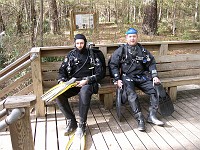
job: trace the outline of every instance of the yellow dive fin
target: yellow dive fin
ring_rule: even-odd
[[[73,78],[69,80],[70,81],[60,83],[56,85],[50,89],[45,93],[41,96],[41,99],[44,101],[48,102],[53,100],[60,95],[66,91],[70,88],[75,87],[77,85],[76,80],[76,78]]]
[[[75,136],[75,135],[74,133],[67,144],[66,149],[67,150],[85,150],[86,146],[86,133],[84,133],[84,135],[80,138]]]

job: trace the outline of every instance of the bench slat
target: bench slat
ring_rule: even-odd
[[[58,71],[50,71],[46,72],[42,72],[43,80],[44,81],[53,80],[57,80],[58,78]]]
[[[42,66],[42,71],[55,70],[59,70],[60,67],[62,62],[43,62],[41,66]]]
[[[183,62],[175,62],[169,63],[157,64],[157,68],[158,72],[161,71],[177,70],[186,70],[191,69],[200,68],[200,61],[187,61]]]
[[[174,70],[168,71],[158,72],[159,79],[160,78],[170,78],[177,77],[188,76],[199,75],[200,73],[200,69],[189,69],[185,70]]]
[[[179,86],[183,85],[196,84],[200,84],[200,75],[195,75],[197,76],[188,76],[182,77],[166,78],[162,78],[161,81],[164,86],[167,87]]]
[[[200,60],[200,54],[181,54],[177,55],[170,55],[156,56],[155,57],[157,63],[171,62],[184,61],[189,61]]]

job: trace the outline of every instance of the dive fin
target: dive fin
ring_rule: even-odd
[[[121,112],[122,98],[122,89],[118,88],[116,90],[116,108],[117,116],[119,120],[119,122],[121,122],[122,116]]]
[[[74,134],[72,136],[67,144],[66,149],[67,150],[85,150],[85,148],[86,144],[85,146],[86,140],[86,135],[84,132],[84,134],[81,138],[77,136]]]
[[[174,113],[174,108],[173,103],[170,97],[162,85],[163,84],[155,84],[154,89],[155,87],[157,97],[159,101],[159,112],[160,112],[162,116],[168,116],[172,115],[173,111]]]
[[[76,78],[73,78],[69,80],[70,81],[59,83],[61,84],[58,84],[50,89],[45,93],[41,96],[41,99],[44,101],[48,102],[53,100],[60,95],[66,91],[70,88],[75,87],[77,85],[76,80]]]

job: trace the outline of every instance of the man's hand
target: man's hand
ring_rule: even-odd
[[[153,87],[154,85],[155,84],[160,83],[160,79],[158,77],[154,77],[153,80]]]
[[[89,83],[88,82],[87,80],[82,80],[80,81],[76,81],[77,83],[77,87],[81,87]]]
[[[117,80],[116,83],[118,87],[118,88],[122,89],[123,84],[122,81],[123,80]]]

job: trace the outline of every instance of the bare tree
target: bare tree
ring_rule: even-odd
[[[43,46],[43,0],[40,0],[40,46]]]
[[[158,20],[159,21],[161,21],[162,14],[162,10],[163,0],[160,0],[159,7]]]
[[[157,31],[157,0],[145,0],[143,1],[144,7],[144,15],[142,27],[144,34],[151,35],[155,35]]]
[[[175,35],[176,27],[176,6],[177,0],[173,0],[173,10],[172,15],[173,13],[172,24],[172,34]]]
[[[24,4],[25,14],[26,18],[25,16],[26,19],[24,19],[28,22],[30,22],[30,8],[29,10],[30,5],[30,1],[28,0],[24,0]]]
[[[36,42],[34,36],[35,38],[35,31],[34,30],[36,22],[35,6],[34,4],[35,4],[34,0],[31,0],[30,3],[30,7],[31,7],[30,11],[30,15],[31,19],[30,18],[31,22],[31,31],[30,29],[31,35],[31,46],[34,47],[36,46]]]
[[[23,1],[19,1],[19,9],[16,22],[17,28],[17,35],[21,36],[23,32],[22,31],[22,26],[23,14],[23,10],[24,6]]]
[[[60,29],[58,17],[58,13],[56,0],[48,0],[49,2],[50,17],[50,25],[51,31],[49,31],[53,34],[58,34],[60,31]]]
[[[195,17],[194,15],[195,24],[197,21],[198,23],[200,19],[199,15],[200,17],[199,12],[199,0],[196,0],[195,5]]]
[[[0,32],[5,31],[5,27],[2,16],[1,11],[0,9]]]

